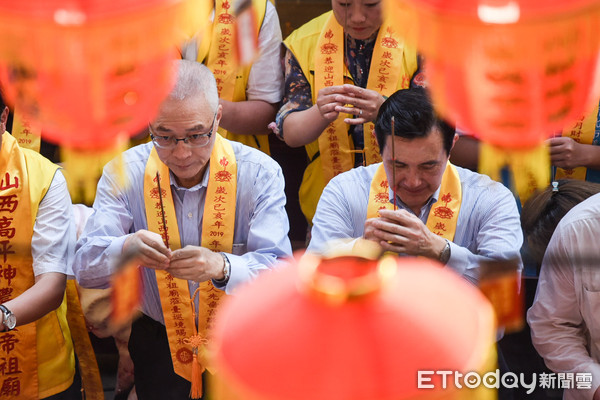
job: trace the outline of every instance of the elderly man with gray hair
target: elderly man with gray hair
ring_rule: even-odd
[[[265,270],[271,269],[279,258],[291,255],[291,247],[287,235],[289,225],[285,210],[284,179],[279,166],[269,157],[257,150],[223,138],[216,133],[222,117],[215,80],[209,69],[198,63],[179,59],[177,82],[170,95],[163,102],[155,119],[148,124],[152,142],[135,147],[123,153],[123,163],[115,160],[106,166],[98,186],[94,209],[78,242],[74,270],[79,283],[84,287],[100,288],[108,287],[117,261],[125,255],[133,255],[141,266],[143,281],[142,317],[134,321],[129,346],[134,365],[136,389],[139,399],[189,399],[193,370],[202,371],[209,366],[205,356],[205,345],[221,298]],[[128,183],[123,185],[118,178],[120,165],[124,165]]]

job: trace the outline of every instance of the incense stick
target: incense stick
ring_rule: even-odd
[[[395,123],[394,116],[392,116],[391,119],[391,136],[392,158],[392,184],[393,198],[393,202],[394,210],[397,210],[396,197],[396,189],[395,166],[395,161],[396,163],[395,156]]]
[[[158,186],[159,198],[161,213],[163,227],[164,237],[164,241],[167,248],[169,248],[168,237],[164,208],[162,196],[162,192],[160,182],[160,176],[158,170],[156,173],[157,184]]]

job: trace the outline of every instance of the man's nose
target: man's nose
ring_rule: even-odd
[[[186,144],[182,141],[177,141],[175,146],[172,151],[172,154],[178,158],[184,158],[188,157],[191,153],[191,148]]]
[[[409,188],[418,188],[421,184],[422,181],[420,176],[418,172],[409,172],[405,177],[404,181],[404,185]]]

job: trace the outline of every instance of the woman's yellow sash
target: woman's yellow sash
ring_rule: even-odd
[[[373,52],[367,85],[368,88],[388,97],[397,90],[401,81],[401,89],[409,88],[410,78],[403,67],[404,41],[390,21],[386,20],[380,29]],[[345,61],[344,56],[344,45],[345,41],[343,28],[332,13],[329,17],[322,30],[314,54],[315,76],[315,83],[313,93],[313,103],[315,103],[319,90],[326,87],[344,84]],[[318,140],[324,175],[326,183],[337,174],[351,169],[354,165],[350,141],[348,137],[348,125],[344,122],[345,114],[340,114],[336,120],[329,124]],[[373,134],[374,124],[370,122],[364,125],[364,148],[367,165],[373,164],[381,161],[378,144]]]

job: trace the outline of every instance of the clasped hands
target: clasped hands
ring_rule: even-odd
[[[140,265],[157,270],[164,270],[177,278],[199,282],[203,282],[212,279],[219,280],[224,278],[224,259],[220,254],[203,247],[189,245],[174,251],[164,245],[161,235],[145,230],[139,230],[127,238],[123,245],[123,253],[131,255],[137,259]]]
[[[364,238],[379,243],[385,252],[387,251],[414,256],[423,256],[438,260],[446,244],[445,239],[431,232],[419,218],[413,214],[403,209],[393,210],[387,210],[383,209],[379,211],[380,217],[367,219],[364,226]]]
[[[319,90],[316,103],[322,118],[329,122],[333,121],[338,117],[339,113],[345,113],[353,115],[353,118],[345,118],[344,122],[351,125],[356,125],[363,124],[370,121],[374,121],[381,105],[384,101],[382,95],[375,91],[348,84],[326,87]]]

